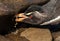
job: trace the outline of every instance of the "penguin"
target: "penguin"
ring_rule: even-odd
[[[42,6],[36,5],[32,5],[23,13],[21,13],[15,16],[18,16],[16,20],[18,22],[22,22],[34,25],[40,24],[46,21],[47,21],[47,17],[48,17],[47,13],[45,13],[41,7]]]
[[[40,25],[48,25],[51,24],[51,25],[58,24],[60,23],[60,15],[58,11],[59,11],[59,9],[57,10],[57,9],[59,6],[56,5],[60,3],[60,1],[57,1],[57,0],[53,0],[56,1],[54,5],[53,5],[53,3],[50,2],[50,6],[49,3],[42,7],[46,7],[46,8],[41,8],[41,6],[38,6],[38,5],[34,5],[30,7],[25,11],[25,14],[28,14],[31,18],[28,18],[26,17],[26,19],[23,20],[23,22],[25,22],[25,23],[34,24],[36,25],[36,24],[40,24]],[[47,8],[46,6],[50,7],[51,4],[51,8]],[[51,11],[49,11],[47,9],[51,9]],[[56,3],[56,2],[58,2],[58,3]],[[51,9],[52,7],[53,9]],[[45,10],[47,10],[46,12]],[[53,12],[52,10],[54,10]],[[49,12],[51,12],[50,14]],[[30,13],[31,15],[29,15]],[[44,10],[44,9],[46,9]],[[52,1],[52,0],[51,0]],[[55,7],[54,7],[55,6]],[[29,13],[28,12],[29,12]]]

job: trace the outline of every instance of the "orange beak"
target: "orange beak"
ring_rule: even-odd
[[[24,19],[29,18],[23,14],[25,13],[19,13],[21,14],[17,14],[16,17],[15,21],[18,22],[22,22]]]

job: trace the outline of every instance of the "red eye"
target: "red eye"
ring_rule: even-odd
[[[32,16],[29,17],[32,18]]]

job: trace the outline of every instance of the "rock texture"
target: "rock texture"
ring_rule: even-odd
[[[0,41],[13,41],[5,37],[0,35]]]
[[[52,41],[52,39],[50,31],[47,29],[34,28],[21,28],[15,32],[12,33],[5,36],[5,37],[10,39],[14,41]]]
[[[50,31],[48,29],[44,29],[34,28],[30,28],[26,30],[21,33],[21,36],[26,38],[31,41],[51,41],[52,39]]]
[[[29,40],[24,37],[22,37],[20,36],[21,32],[22,32],[28,28],[21,28],[17,30],[16,31],[9,34],[5,35],[5,37],[11,39],[9,40],[18,41],[27,41]]]
[[[54,40],[55,41],[60,41],[60,31],[56,32],[54,32],[52,33]]]
[[[36,4],[43,4],[49,1],[50,0],[0,0],[0,13],[1,11],[0,15],[5,15],[7,14],[8,15],[8,11],[11,15],[12,11],[14,13],[15,12],[16,13],[20,11],[22,10],[20,9],[23,9],[31,5]],[[2,12],[3,12],[3,13],[2,14]],[[6,14],[5,14],[5,13],[6,13]]]

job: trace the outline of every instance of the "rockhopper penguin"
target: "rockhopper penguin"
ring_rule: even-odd
[[[55,17],[57,18],[51,19],[51,16],[48,15],[51,15],[47,13],[43,10],[44,9],[40,7],[42,6],[34,5],[32,6],[30,6],[23,14],[21,13],[16,16],[19,16],[21,18],[17,18],[16,21],[19,22],[21,21],[22,22],[28,23],[34,25],[45,25],[54,24],[55,22],[55,24],[59,23],[60,17],[60,16]]]

